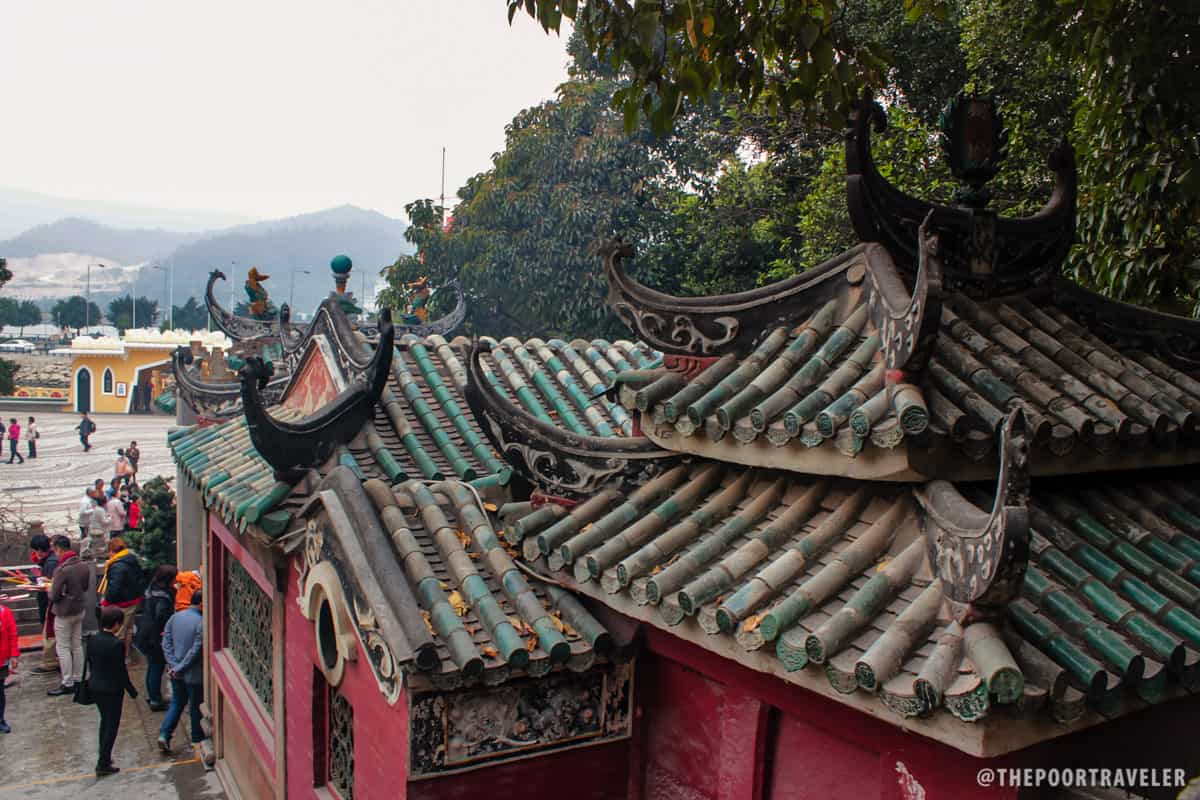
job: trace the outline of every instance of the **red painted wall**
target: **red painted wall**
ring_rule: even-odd
[[[902,731],[831,700],[730,662],[662,631],[647,629],[639,695],[644,717],[643,772],[634,789],[646,800],[841,800],[913,800],[920,795],[906,794],[898,764],[920,784],[927,798],[1015,798],[1015,793],[977,786],[976,772],[984,765],[1017,763],[1011,759],[986,761],[973,758],[934,741]]]
[[[347,664],[339,691],[354,708],[355,796],[366,798],[382,797],[404,798],[403,787],[407,779],[407,699],[403,695],[394,707],[386,704],[361,648],[358,659]],[[313,686],[317,655],[313,624],[301,614],[298,602],[298,556],[289,567],[286,584],[284,633],[286,644],[285,674],[286,702],[287,785],[289,798],[316,798],[317,794],[313,786]]]

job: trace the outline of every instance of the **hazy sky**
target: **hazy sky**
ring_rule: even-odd
[[[225,210],[267,219],[349,202],[400,217],[407,201],[439,193],[441,146],[447,146],[447,196],[472,175],[489,168],[491,155],[503,148],[504,127],[517,111],[549,98],[565,76],[565,39],[547,35],[523,13],[508,26],[504,0],[245,0],[78,2],[65,3],[0,0],[0,179],[5,185],[61,196],[173,208]]]

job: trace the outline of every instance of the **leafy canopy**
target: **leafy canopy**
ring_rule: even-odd
[[[135,305],[132,296],[128,294],[110,301],[107,308],[107,318],[122,332],[133,326],[134,320],[133,310]],[[136,302],[136,324],[140,327],[153,327],[158,313],[158,301],[140,295]]]
[[[56,302],[51,310],[50,315],[59,326],[74,328],[83,328],[86,324],[95,325],[100,324],[102,317],[99,306],[94,302],[88,303],[84,297],[79,295],[75,295]]]
[[[176,497],[170,483],[171,479],[158,476],[139,487],[139,504],[142,511],[142,527],[138,530],[126,531],[125,536],[132,549],[137,553],[146,568],[153,569],[162,564],[176,564]]]
[[[172,312],[174,325],[177,329],[188,330],[197,330],[204,329],[208,323],[208,309],[194,297],[189,297],[184,304],[174,306]]]
[[[737,95],[748,101],[760,101],[770,111],[798,109],[812,121],[823,120],[838,125],[863,87],[882,84],[889,61],[878,41],[854,39],[839,23],[853,4],[836,0],[800,0],[782,3],[771,0],[690,0],[686,2],[632,2],[605,0],[506,0],[510,22],[522,8],[548,31],[559,31],[563,18],[569,19],[600,62],[629,75],[630,81],[611,101],[622,112],[627,130],[633,131],[640,117],[648,120],[655,133],[667,132],[686,101],[707,101],[714,92]],[[905,11],[913,20],[928,11],[944,14],[939,0],[904,0]]]

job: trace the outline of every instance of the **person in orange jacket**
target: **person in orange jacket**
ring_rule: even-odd
[[[19,652],[18,630],[15,617],[7,605],[0,603],[0,734],[7,734],[12,731],[6,720],[6,697],[4,685],[10,672],[15,672],[18,666]]]
[[[175,610],[180,611],[190,608],[190,603],[193,593],[201,588],[201,578],[198,571],[182,571],[177,574],[176,583]]]

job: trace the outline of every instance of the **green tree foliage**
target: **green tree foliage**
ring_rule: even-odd
[[[1088,0],[1066,6],[1047,0],[1036,0],[1027,32],[1033,38],[1050,38],[1062,48],[1067,67],[1079,76],[1080,94],[1075,106],[1075,139],[1080,142],[1081,206],[1078,220],[1080,244],[1072,255],[1072,265],[1081,277],[1112,296],[1135,302],[1156,304],[1200,315],[1200,126],[1200,17],[1194,4],[1138,0],[1116,3],[1105,0]]]
[[[633,131],[639,117],[647,119],[656,133],[668,130],[686,101],[707,101],[715,92],[761,102],[768,110],[798,110],[811,120],[829,120],[838,125],[863,86],[882,85],[888,62],[879,41],[851,37],[842,23],[851,3],[827,0],[780,3],[763,0],[691,0],[687,3],[617,2],[602,0],[506,0],[510,21],[522,8],[548,31],[559,31],[563,17],[569,18],[599,61],[630,75],[630,83],[616,94],[611,103],[622,112],[627,130]],[[928,9],[939,15],[945,12],[939,0],[902,0],[908,17],[916,20]]]
[[[807,190],[819,171],[827,187],[836,155],[823,139],[840,127],[846,107],[862,86],[872,88],[931,127],[938,108],[965,82],[969,89],[998,95],[1010,134],[1009,160],[993,185],[1000,213],[1028,214],[1045,200],[1049,187],[1044,155],[1068,133],[1076,148],[1080,172],[1079,242],[1067,265],[1076,278],[1114,297],[1200,316],[1200,89],[1197,47],[1200,19],[1194,3],[1031,0],[887,0],[769,3],[758,0],[693,0],[687,3],[632,3],[603,0],[506,0],[510,19],[523,8],[547,30],[558,31],[563,17],[570,18],[596,60],[631,79],[611,100],[631,130],[638,118],[648,118],[655,130],[664,131],[680,113],[680,99],[707,100],[718,95],[736,97],[754,116],[776,120],[751,124],[745,133],[777,155],[789,139],[800,150],[805,174],[789,188]],[[820,236],[799,243],[802,264],[811,265]],[[830,247],[837,242],[836,229],[818,227]],[[823,216],[813,202],[805,203],[810,220]]]
[[[31,325],[35,325],[41,322],[42,316],[41,311],[37,304],[31,300],[19,301],[9,298],[0,298],[0,325],[10,325],[22,328]]]
[[[131,294],[111,300],[107,308],[107,318],[122,332],[133,326],[134,318],[132,313],[134,306]],[[136,323],[138,327],[150,327],[154,325],[158,314],[158,301],[140,295],[136,302]]]
[[[76,295],[57,301],[51,309],[50,315],[58,325],[77,329],[83,327],[87,324],[95,325],[100,324],[102,317],[99,307],[94,303],[88,303],[83,296]]]
[[[689,136],[659,138],[643,130],[627,138],[620,116],[608,108],[619,83],[577,62],[574,79],[560,86],[556,99],[519,113],[507,128],[506,149],[495,157],[492,169],[470,179],[460,191],[452,222],[442,228],[442,210],[427,199],[406,206],[411,225],[405,236],[419,249],[416,256],[403,257],[384,272],[389,284],[380,301],[397,309],[404,306],[401,284],[426,273],[435,287],[459,274],[469,294],[471,329],[496,335],[618,334],[624,330],[603,304],[606,288],[593,248],[598,241],[618,235],[641,243],[663,228],[681,182],[706,187],[725,156],[731,154],[737,141],[723,135],[709,109],[693,109],[679,129],[691,129]]]
[[[139,556],[146,568],[153,569],[162,564],[176,564],[176,496],[171,486],[169,478],[156,477],[141,486],[139,500],[142,513],[142,526],[140,530],[133,530],[126,533],[126,538],[130,546]]]
[[[12,395],[16,387],[16,375],[20,368],[17,363],[4,359],[0,359],[0,396]]]
[[[200,330],[206,328],[208,323],[208,309],[194,297],[189,297],[183,305],[175,305],[172,312],[175,328],[183,330]]]
[[[12,278],[12,273],[7,267],[6,259],[0,257],[0,289]]]

